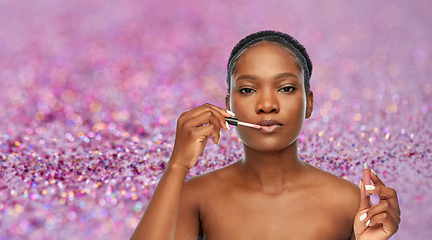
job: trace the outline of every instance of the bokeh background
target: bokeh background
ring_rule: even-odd
[[[430,15],[432,0],[381,0],[345,1],[339,0],[314,1],[308,0],[275,1],[223,0],[218,1],[178,0],[140,1],[136,0],[42,1],[2,1],[0,8],[0,239],[128,239],[139,220],[172,151],[177,116],[183,112],[206,102],[223,106],[226,93],[225,70],[230,50],[244,36],[263,29],[273,29],[289,33],[305,45],[314,64],[311,85],[315,98],[314,116],[306,121],[300,140],[300,157],[313,165],[356,183],[361,179],[361,163],[368,162],[387,185],[397,189],[402,211],[402,221],[399,231],[392,239],[432,239],[432,168],[431,136],[432,112],[432,20]],[[219,146],[210,142],[188,177],[222,167],[242,158],[241,143],[232,129],[224,134]]]

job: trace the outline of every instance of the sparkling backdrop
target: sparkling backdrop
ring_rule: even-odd
[[[431,171],[432,115],[432,39],[431,0],[360,1],[331,0],[327,1],[197,1],[142,1],[134,0],[112,1],[48,1],[0,1],[0,239],[128,239],[139,220],[172,151],[176,119],[184,111],[206,102],[223,106],[226,92],[225,69],[230,50],[238,40],[250,33],[265,29],[276,29],[293,35],[307,48],[314,65],[311,85],[315,98],[314,115],[306,123],[300,138],[300,155],[306,161],[320,168],[357,183],[361,177],[361,163],[367,161],[386,183],[397,190],[402,210],[402,221],[399,231],[392,239],[428,239],[432,234],[432,175]],[[241,143],[232,129],[225,133],[219,146],[210,142],[190,176],[214,170],[242,158]]]

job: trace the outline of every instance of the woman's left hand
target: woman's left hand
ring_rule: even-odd
[[[355,240],[385,240],[390,238],[397,231],[401,220],[400,215],[401,214],[397,197],[396,191],[393,189],[385,186],[383,182],[371,171],[371,178],[375,186],[368,185],[368,194],[378,194],[380,199],[378,204],[374,206],[371,206],[370,201],[370,196],[366,196],[365,191],[365,186],[363,180],[361,182],[361,191],[359,210],[355,217],[354,226]]]

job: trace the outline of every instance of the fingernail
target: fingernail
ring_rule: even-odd
[[[359,221],[365,221],[363,220],[367,217],[367,213],[363,213],[365,214],[361,215],[359,219],[361,220]]]
[[[226,110],[226,112],[233,116],[235,116],[235,115],[232,111],[228,110]]]
[[[358,186],[361,190],[361,183],[362,181],[360,179]]]
[[[377,176],[377,173],[372,169],[370,169],[372,173],[376,176]]]
[[[365,189],[369,191],[370,190],[374,190],[375,188],[375,186],[371,185],[365,185]]]
[[[217,139],[217,143],[215,144],[219,145],[220,140],[222,136],[222,134],[221,129],[219,133],[219,138]]]
[[[229,131],[230,129],[228,122],[226,122],[226,126]]]
[[[369,226],[370,222],[370,218],[366,223],[366,226]]]

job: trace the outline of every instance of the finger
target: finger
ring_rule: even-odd
[[[366,219],[365,217],[363,221],[366,221],[372,218],[373,216],[378,215],[385,212],[386,213],[391,217],[398,223],[400,223],[400,217],[396,211],[397,210],[393,209],[389,202],[385,200],[386,201],[381,201],[380,203],[370,208],[366,213]]]
[[[212,125],[213,125],[212,132],[208,132],[209,135],[213,136],[213,141],[217,144],[220,138],[220,130],[223,125],[220,123],[219,119],[215,116],[213,112],[208,111],[201,114],[190,120],[187,124],[189,125],[189,124],[197,128],[204,127],[203,125],[207,124],[209,124],[205,126]],[[204,128],[207,129],[209,128]]]
[[[365,219],[364,214],[366,213],[367,209],[365,210],[358,211],[355,217],[354,223],[353,228],[354,226],[354,231],[356,235],[362,234],[367,228],[367,226],[365,224],[364,217]]]
[[[368,192],[372,194],[378,194],[379,198],[380,198],[380,202],[383,200],[388,201],[388,202],[393,209],[400,215],[400,209],[399,205],[396,191],[392,188],[390,188],[385,186],[373,185],[375,186],[369,185],[368,186]]]
[[[377,215],[374,215],[371,219],[367,220],[365,224],[368,228],[375,229],[382,229],[388,237],[392,236],[398,229],[399,225],[395,220],[386,213],[385,212]]]
[[[203,142],[207,140],[211,136],[214,143],[217,144],[218,144],[221,136],[220,133],[220,131],[216,130],[217,128],[216,126],[212,124],[208,124],[208,125],[200,127],[195,129],[193,134],[195,135],[198,140],[198,141]]]
[[[360,211],[363,210],[370,208],[370,196],[367,196],[365,193],[365,186],[363,180],[363,178],[360,183],[360,200],[359,209]]]
[[[189,119],[187,123],[184,124],[187,126],[200,127],[204,125],[210,124],[214,124],[215,125],[219,128],[222,128],[223,126],[219,119],[215,114],[214,112],[210,111],[205,111],[198,115],[190,119]]]
[[[234,115],[234,113],[223,108],[217,107],[219,106],[212,105],[215,109],[221,113],[224,117],[233,117]]]
[[[378,194],[380,198],[380,199],[384,199],[384,200],[396,197],[396,191],[392,188],[387,187],[383,186],[371,185],[367,185],[365,186],[367,191],[373,194]]]
[[[219,120],[222,126],[222,128],[227,129],[226,125],[226,121],[225,117],[229,117],[233,115],[226,112],[226,110],[216,106],[207,103],[191,110],[185,113],[185,117],[184,115],[185,121],[187,121],[205,112],[211,111]]]
[[[382,186],[386,187],[387,197],[389,198],[389,201],[392,206],[397,212],[399,215],[399,217],[401,213],[399,205],[397,196],[397,192],[392,188],[388,188],[381,180],[373,169],[371,169],[371,178],[374,183],[374,185]],[[381,196],[380,197],[381,199]]]
[[[233,115],[227,111],[227,110],[211,104],[207,103],[196,108],[191,110],[197,110],[199,111],[201,109],[207,110],[205,109],[211,108],[219,113],[225,117],[232,117]]]
[[[376,171],[371,170],[371,179],[373,182],[375,186],[386,186],[379,178],[375,172]]]

